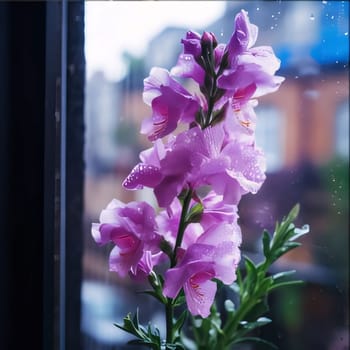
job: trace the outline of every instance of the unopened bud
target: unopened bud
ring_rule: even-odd
[[[215,48],[218,44],[217,40],[214,34],[215,33],[209,32],[203,32],[201,39],[202,49],[203,47],[203,46]]]

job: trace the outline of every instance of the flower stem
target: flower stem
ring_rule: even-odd
[[[176,265],[177,259],[176,261],[177,251],[178,249],[181,245],[185,230],[187,225],[186,221],[186,217],[192,197],[193,192],[190,188],[187,193],[184,199],[181,215],[180,220],[179,226],[177,234],[176,241],[174,249],[171,260],[171,267],[173,267]]]
[[[171,298],[167,298],[167,303],[165,306],[166,310],[166,343],[173,343],[173,336],[174,338],[173,329],[173,322],[174,310],[173,301]]]

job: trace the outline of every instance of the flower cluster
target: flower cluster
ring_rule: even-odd
[[[141,131],[153,143],[152,147],[140,153],[140,161],[122,183],[126,189],[137,190],[147,187],[153,189],[159,208],[155,209],[145,202],[133,202],[126,204],[114,199],[101,214],[99,223],[92,226],[93,239],[101,245],[111,241],[115,246],[110,255],[110,269],[123,277],[128,274],[138,279],[157,274],[157,265],[168,263],[161,287],[162,296],[175,300],[183,290],[188,309],[192,315],[208,316],[215,297],[217,285],[216,279],[228,285],[235,281],[237,267],[240,260],[241,231],[238,222],[237,206],[243,194],[257,192],[265,179],[265,158],[263,153],[255,144],[254,132],[257,118],[254,111],[257,97],[276,91],[284,79],[274,75],[280,64],[271,47],[264,46],[254,47],[259,29],[250,22],[246,12],[242,10],[236,17],[232,36],[227,44],[219,43],[213,33],[205,32],[201,35],[190,30],[182,40],[183,48],[176,65],[169,71],[155,66],[144,81],[143,99],[152,109],[152,115],[143,121]]]

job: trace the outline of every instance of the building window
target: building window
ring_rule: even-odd
[[[263,149],[266,156],[267,166],[267,172],[275,172],[281,169],[284,164],[284,146],[283,142],[284,138],[284,118],[280,110],[276,107],[272,105],[262,105],[257,107],[256,112],[258,117],[258,121],[256,131],[256,142],[259,147]]]
[[[335,140],[334,144],[336,157],[337,156],[344,158],[349,158],[349,108],[348,101],[342,101],[337,107],[335,117]]]

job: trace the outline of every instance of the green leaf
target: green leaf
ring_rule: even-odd
[[[274,344],[261,338],[255,337],[243,337],[245,338],[241,338],[234,341],[233,344],[235,344],[245,342],[253,342],[262,344],[267,346],[270,348],[274,349],[278,349],[278,347]]]
[[[174,324],[173,329],[174,329],[174,333],[178,332],[179,333],[180,333],[185,321],[186,321],[188,315],[188,311],[185,309],[181,314]]]
[[[197,203],[193,206],[192,206],[190,210],[186,216],[185,222],[188,224],[191,223],[197,223],[201,221],[201,219],[203,212],[203,206],[201,203]]]
[[[268,292],[268,291],[273,284],[273,279],[270,277],[266,277],[257,285],[255,289],[255,293],[256,297],[261,297],[267,294]]]
[[[286,219],[286,221],[292,222],[298,217],[300,210],[300,204],[296,204],[292,209],[288,215]]]
[[[271,239],[269,234],[268,231],[264,230],[263,233],[263,239],[262,237],[263,245],[263,252],[265,257],[268,257],[270,252],[270,245]]]
[[[273,262],[275,261],[283,255],[292,250],[300,246],[301,244],[298,242],[286,242],[284,245],[278,248],[273,251],[273,259],[270,261]]]
[[[163,238],[160,243],[160,248],[167,256],[171,258],[173,251],[173,249],[171,245],[168,241]]]
[[[230,313],[233,313],[235,310],[235,306],[233,302],[231,300],[227,299],[226,301],[225,299],[224,306],[226,311]]]
[[[185,295],[184,294],[182,289],[180,293],[174,300],[173,303],[174,306],[178,306],[182,305],[187,302],[186,301]]]
[[[269,311],[269,307],[267,301],[267,296],[262,296],[264,297],[260,300],[261,301],[257,300],[257,303],[251,308],[249,312],[245,315],[244,320],[250,322],[254,321],[259,317]]]
[[[244,293],[243,297],[250,297],[254,290],[257,284],[257,279],[258,277],[257,270],[253,262],[246,256],[245,257],[245,263],[246,271],[247,273],[243,283],[244,287]]]
[[[144,290],[146,291],[137,292],[140,293],[150,295],[157,299],[158,300],[163,304],[166,304],[166,298],[162,295],[158,295],[160,294],[155,291],[151,290]]]
[[[293,240],[297,239],[306,234],[309,233],[310,229],[309,225],[305,224],[307,225],[304,225],[300,228],[295,228],[294,230],[294,234],[291,238],[291,240]]]
[[[291,276],[293,274],[295,274],[296,270],[290,270],[288,271],[280,272],[273,275],[272,274],[272,278],[274,281],[284,278]]]
[[[250,322],[242,321],[241,323],[242,327],[249,330],[253,330],[254,329],[265,325],[272,322],[271,319],[264,317],[260,317],[254,322]]]
[[[276,283],[270,287],[269,291],[271,291],[281,287],[289,286],[294,285],[300,285],[305,283],[304,281],[300,280],[296,280],[292,281],[288,281],[277,283]]]

